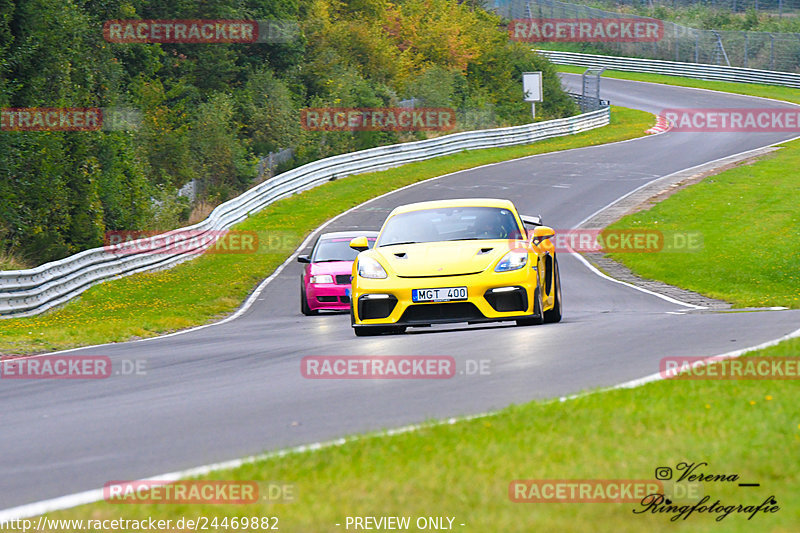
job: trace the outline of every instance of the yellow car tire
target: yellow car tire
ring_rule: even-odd
[[[542,311],[543,305],[541,293],[539,287],[536,287],[534,293],[534,308],[535,316],[523,319],[517,319],[516,322],[518,326],[541,325],[544,321],[544,316]]]

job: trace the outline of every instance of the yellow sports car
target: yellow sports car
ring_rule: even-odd
[[[561,286],[553,239],[555,230],[542,225],[539,217],[521,217],[510,201],[499,199],[459,199],[416,203],[395,208],[385,221],[373,248],[369,250],[366,236],[352,239],[350,246],[360,252],[352,268],[351,323],[357,336],[404,332],[408,326],[429,326],[433,324],[463,322],[471,323],[515,320],[519,326],[559,321],[561,317]],[[532,226],[532,231],[526,231],[524,224]]]

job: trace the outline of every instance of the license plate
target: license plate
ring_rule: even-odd
[[[463,300],[467,300],[467,287],[451,287],[447,288],[415,289],[412,290],[412,301],[416,303],[419,302],[439,302]]]

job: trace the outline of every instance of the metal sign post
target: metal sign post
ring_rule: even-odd
[[[535,102],[543,102],[542,77],[542,71],[537,71],[535,72],[525,72],[522,74],[523,78],[523,89],[524,101],[531,103],[532,115],[535,120]]]

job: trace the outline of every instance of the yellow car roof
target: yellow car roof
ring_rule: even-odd
[[[503,199],[481,198],[466,198],[464,199],[455,199],[443,200],[420,202],[399,206],[392,211],[389,216],[397,214],[420,210],[451,207],[489,207],[504,208],[515,211],[514,205],[511,201]]]

